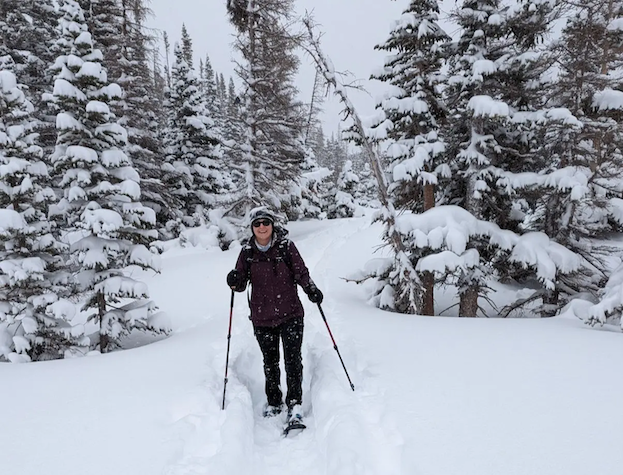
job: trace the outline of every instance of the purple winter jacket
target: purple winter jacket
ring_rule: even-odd
[[[251,318],[254,326],[265,326],[274,327],[292,318],[304,316],[304,311],[297,290],[297,284],[307,290],[312,282],[308,270],[296,246],[283,235],[284,231],[278,228],[274,230],[275,239],[271,247],[265,252],[259,251],[253,238],[243,248],[239,256],[235,267],[242,277],[240,285],[233,290],[243,293],[249,280],[251,284],[251,296],[250,300]],[[284,244],[290,265],[283,260],[283,251],[279,251],[280,243],[285,240]]]

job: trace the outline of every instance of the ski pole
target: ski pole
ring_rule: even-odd
[[[228,365],[230,348],[231,336],[232,322],[233,318],[234,298],[235,293],[233,289],[231,295],[230,313],[229,320],[229,327],[227,339],[227,346],[226,361],[225,370],[224,385],[222,406],[222,410],[226,409],[225,408],[225,401],[226,387],[228,380]]]
[[[320,303],[317,303],[318,307],[327,329],[336,351],[344,370],[349,383],[352,390],[355,391],[355,387],[351,380],[337,345],[333,336],[327,320],[324,313]]]

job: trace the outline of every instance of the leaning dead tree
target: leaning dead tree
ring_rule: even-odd
[[[312,17],[308,14],[302,19],[307,33],[305,42],[302,46],[315,62],[317,70],[322,74],[327,84],[333,88],[335,94],[343,105],[346,118],[350,118],[354,124],[354,129],[364,149],[378,184],[379,198],[382,206],[381,213],[381,219],[385,226],[385,235],[388,243],[392,248],[394,259],[394,264],[389,278],[396,296],[395,300],[404,302],[400,307],[409,309],[411,313],[422,313],[422,300],[423,290],[422,283],[409,258],[401,235],[396,227],[396,211],[389,198],[387,181],[383,172],[380,159],[376,149],[367,135],[361,119],[354,106],[348,96],[345,86],[339,82],[332,62],[323,52],[320,45],[320,36],[316,31]]]

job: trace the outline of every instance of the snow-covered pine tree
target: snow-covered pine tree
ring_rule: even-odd
[[[443,138],[439,136],[439,124],[444,120],[447,113],[439,88],[443,78],[441,71],[443,64],[444,46],[448,45],[451,37],[438,25],[439,15],[438,2],[433,0],[412,0],[400,19],[394,24],[388,40],[375,48],[393,53],[385,62],[384,67],[371,77],[394,86],[377,107],[379,118],[372,128],[378,139],[388,139],[391,143],[388,152],[390,163],[390,174],[393,178],[389,190],[397,207],[420,212],[429,209],[435,205],[434,186],[440,177],[448,178],[450,167],[438,161],[445,148]]]
[[[621,112],[623,84],[621,80],[623,33],[620,23],[623,16],[623,3],[619,0],[588,0],[573,4],[573,10],[556,48],[559,74],[548,98],[551,105],[568,109],[582,126],[567,123],[565,127],[550,127],[548,131],[548,162],[552,167],[549,184],[542,196],[539,219],[544,231],[554,239],[584,256],[590,267],[585,273],[596,275],[597,279],[580,279],[564,282],[564,289],[556,289],[565,293],[591,290],[595,292],[600,282],[607,274],[607,266],[603,259],[611,253],[610,249],[595,245],[590,239],[621,228],[623,213],[623,187],[620,177],[623,172],[623,129]],[[555,294],[551,304],[558,304]]]
[[[359,177],[353,171],[352,160],[345,160],[339,173],[336,184],[328,211],[327,216],[330,219],[350,217],[354,216],[358,206],[353,195],[355,194],[359,186]]]
[[[372,208],[378,208],[380,204],[378,200],[378,185],[370,167],[368,163],[364,163],[362,168],[358,175],[360,179],[360,184],[356,193],[355,196],[356,201],[360,206]]]
[[[287,196],[291,183],[298,181],[305,155],[302,139],[302,129],[304,122],[302,104],[296,100],[297,91],[294,85],[294,77],[300,63],[295,51],[297,44],[296,39],[288,29],[288,23],[292,18],[293,0],[228,0],[228,9],[231,21],[238,31],[235,47],[243,57],[236,70],[243,83],[242,101],[242,117],[246,128],[245,143],[241,144],[240,163],[236,164],[244,179],[232,204],[241,216],[259,204],[268,204],[277,209],[290,202]]]
[[[244,171],[239,168],[243,160],[244,151],[240,144],[244,143],[245,126],[242,120],[241,111],[240,100],[236,90],[233,78],[230,77],[225,96],[223,134],[223,159],[229,172],[233,190],[240,189],[244,186],[245,180]],[[221,85],[224,85],[224,79],[219,75]],[[225,201],[235,201],[234,197]]]
[[[552,88],[550,69],[558,69],[558,58],[548,41],[553,26],[563,10],[562,2],[524,0],[510,8],[505,17],[505,23],[513,42],[509,44],[507,55],[499,70],[504,84],[499,97],[509,106],[511,117],[510,123],[496,133],[496,139],[501,151],[496,168],[492,174],[497,176],[497,186],[491,190],[499,203],[505,203],[496,214],[496,222],[501,227],[522,233],[533,231],[544,232],[552,239],[571,249],[564,240],[560,240],[544,223],[549,221],[548,214],[560,214],[560,208],[552,203],[546,204],[552,194],[570,195],[571,187],[566,187],[568,173],[559,171],[560,163],[551,152],[560,146],[562,134],[575,135],[581,123],[568,111],[550,102],[548,92]],[[502,312],[503,316],[515,309],[538,300],[544,304],[538,306],[540,315],[554,315],[566,299],[558,301],[559,289],[577,287],[578,277],[587,272],[585,267],[573,272],[559,272],[554,285],[547,287],[535,285],[535,274],[521,264],[510,262],[506,253],[491,259],[498,277],[504,281],[520,282],[533,290],[533,294],[509,304]]]
[[[215,207],[217,197],[228,185],[227,177],[223,173],[220,145],[222,140],[216,128],[214,119],[208,116],[209,112],[204,99],[201,95],[197,78],[185,59],[187,55],[180,44],[176,44],[174,50],[175,60],[171,70],[172,86],[167,95],[167,105],[169,120],[165,133],[167,161],[165,169],[169,176],[164,179],[183,203],[181,219],[184,225],[193,226],[203,223],[206,217],[206,212]]]
[[[503,166],[504,156],[497,139],[508,123],[509,107],[502,99],[505,84],[504,68],[512,39],[508,37],[505,19],[507,7],[502,7],[500,0],[465,0],[454,16],[463,31],[449,59],[450,69],[449,85],[446,89],[447,104],[450,110],[449,119],[441,129],[446,142],[447,155],[452,163],[452,179],[444,189],[444,203],[460,205],[478,219],[496,223],[504,213],[510,214],[510,198],[496,193],[497,169]],[[487,282],[494,276],[487,241],[475,237],[468,245],[480,258],[469,267],[461,268],[457,277],[457,284],[460,297],[459,315],[473,317],[478,313],[478,297],[486,295],[488,287]]]
[[[220,81],[217,85],[215,78],[215,74],[208,55],[206,55],[202,75],[202,90],[208,113],[215,121],[218,128],[222,130],[223,117],[219,93],[222,91],[219,89]]]
[[[122,23],[127,10],[120,5],[120,0],[90,0],[90,13],[87,24],[88,29],[92,36],[94,43],[94,47],[102,51],[104,59],[102,60],[102,64],[105,69],[110,80],[117,81],[122,77],[122,70],[124,65],[122,59],[122,41],[123,29],[129,25]]]
[[[609,258],[613,251],[591,239],[619,229],[623,220],[623,188],[620,177],[623,172],[623,79],[623,0],[595,1],[573,3],[573,13],[560,37],[560,76],[552,98],[554,103],[567,107],[583,125],[569,134],[566,142],[555,149],[560,159],[562,171],[567,171],[567,182],[573,177],[574,188],[566,194],[552,192],[548,195],[551,203],[555,198],[558,211],[548,222],[571,249],[577,250],[590,263],[592,274],[598,277],[591,280],[577,281],[563,290],[587,290],[595,292],[598,285],[598,303],[583,311],[580,317],[592,325],[609,323],[621,325],[623,312],[621,267],[610,273],[604,258]]]
[[[170,48],[170,44],[166,30],[163,34],[163,41],[165,57],[164,74],[166,85],[169,89],[171,86],[170,63],[169,58]]]
[[[301,203],[300,208],[302,217],[307,218],[321,219],[326,218],[328,210],[331,204],[330,200],[333,181],[332,178],[332,173],[327,167],[318,167],[316,163],[316,167],[303,172],[300,185]]]
[[[327,160],[326,142],[323,128],[318,124],[317,126],[312,128],[306,140],[306,145],[313,151],[315,159],[319,166],[326,166]]]
[[[124,91],[124,99],[120,101],[119,122],[128,132],[128,143],[126,151],[141,179],[141,203],[155,210],[159,230],[163,230],[168,222],[175,219],[175,210],[180,208],[181,202],[163,182],[162,164],[164,160],[164,151],[160,139],[163,110],[160,89],[164,84],[159,85],[154,81],[155,73],[150,70],[150,55],[156,54],[150,48],[154,39],[145,25],[149,10],[144,0],[122,1],[123,8],[120,67],[121,75],[117,81]]]
[[[217,102],[220,108],[224,119],[226,114],[225,113],[227,110],[229,100],[228,91],[228,85],[225,81],[223,73],[219,73],[217,78],[219,78],[217,88]],[[235,87],[233,84],[232,86],[235,95]]]
[[[322,134],[322,129],[319,117],[322,111],[322,105],[324,101],[325,90],[326,88],[325,82],[322,78],[322,74],[316,69],[310,102],[308,106],[307,118],[304,131],[305,143],[306,146],[311,146],[318,138],[317,133],[319,128]]]
[[[181,33],[181,50],[182,56],[187,65],[190,70],[194,69],[193,51],[193,47],[192,40],[186,28],[185,24],[183,23]]]
[[[17,76],[19,83],[25,86],[24,93],[34,107],[33,118],[38,121],[38,142],[44,149],[44,154],[52,153],[56,139],[55,122],[55,112],[49,110],[48,103],[45,99],[46,95],[52,92],[53,84],[53,75],[49,69],[55,58],[52,47],[58,36],[56,28],[58,16],[53,0],[3,0],[0,4],[0,56],[11,56],[15,67],[14,71]]]
[[[167,331],[166,323],[148,297],[146,285],[132,277],[128,270],[130,266],[158,270],[158,258],[148,248],[155,237],[155,212],[140,203],[140,179],[123,150],[128,134],[115,120],[107,103],[113,98],[122,96],[120,87],[108,81],[101,63],[103,56],[94,46],[81,8],[75,0],[60,0],[59,7],[63,15],[59,24],[62,34],[60,46],[66,52],[57,58],[54,68],[56,74],[54,97],[60,112],[57,118],[58,137],[56,150],[52,159],[63,197],[51,214],[60,224],[71,245],[70,263],[74,268],[79,298],[84,299],[83,310],[89,311],[89,320],[99,324],[98,337],[91,343],[103,353],[121,345],[122,339],[135,330],[158,333]]]
[[[44,153],[37,140],[37,122],[32,115],[34,107],[26,98],[13,73],[4,68],[0,73],[0,227],[0,357],[14,362],[58,358],[80,345],[80,327],[72,329],[71,323],[55,310],[62,306],[63,298],[69,294],[68,284],[69,274],[65,268],[63,252],[66,247],[53,238],[51,222],[47,218],[50,203],[57,199],[50,182],[47,165],[42,159]],[[4,65],[10,64],[12,60],[4,58]]]
[[[547,64],[541,61],[542,51],[539,45],[554,18],[552,2],[520,2],[519,8],[511,9],[496,0],[465,1],[455,17],[464,31],[450,58],[450,77],[446,95],[451,114],[444,131],[448,144],[448,155],[453,168],[453,179],[444,190],[444,202],[462,206],[478,219],[494,223],[502,229],[518,233],[539,230],[529,226],[525,211],[533,201],[526,189],[538,183],[562,183],[561,176],[544,177],[543,159],[540,155],[543,143],[542,123],[547,121],[556,122],[574,118],[557,110],[545,110],[542,74]],[[577,254],[571,267],[557,267],[555,279],[541,279],[533,266],[520,259],[514,269],[512,255],[476,235],[469,245],[477,254],[479,262],[459,271],[458,282],[461,298],[460,315],[474,316],[478,308],[478,296],[486,294],[486,284],[493,276],[493,266],[504,275],[517,276],[517,268],[530,269],[529,274],[538,278],[545,289],[534,294],[544,298],[566,274],[579,271]],[[525,233],[531,239],[532,233]]]
[[[445,119],[447,112],[441,96],[440,85],[443,78],[442,72],[444,49],[450,42],[450,36],[438,25],[439,15],[438,1],[433,0],[413,0],[393,26],[388,39],[384,44],[378,45],[376,49],[391,52],[384,65],[372,78],[385,82],[393,87],[378,106],[377,122],[372,125],[372,133],[376,140],[385,140],[390,144],[388,148],[390,184],[388,191],[396,208],[416,212],[425,211],[435,206],[435,188],[440,178],[450,178],[450,168],[440,160],[445,150],[444,140],[440,135],[440,125]],[[424,314],[434,315],[433,294],[434,280],[432,274],[428,273],[420,277],[424,286]],[[415,267],[417,260],[427,254],[425,250],[418,250],[414,243],[406,243]],[[403,308],[401,304],[397,302],[397,308]]]
[[[318,156],[318,161],[319,165],[330,169],[334,174],[334,181],[337,181],[337,175],[342,165],[349,157],[348,147],[346,142],[340,139],[340,133],[339,130],[337,134],[332,133],[330,137],[326,138],[323,146],[324,152]]]

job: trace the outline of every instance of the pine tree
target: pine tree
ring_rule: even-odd
[[[57,105],[61,110],[57,118],[58,137],[56,150],[52,158],[62,195],[57,208],[51,213],[69,236],[73,236],[69,263],[75,267],[80,296],[85,298],[83,310],[89,311],[89,320],[99,324],[99,335],[95,344],[103,353],[121,345],[121,340],[135,330],[154,332],[166,331],[152,301],[148,300],[147,287],[129,275],[126,267],[134,265],[146,269],[158,270],[157,258],[147,249],[154,238],[155,213],[140,203],[140,179],[123,150],[127,140],[127,131],[115,121],[108,105],[109,100],[122,96],[119,85],[109,83],[101,63],[102,53],[95,49],[81,8],[75,0],[61,0],[60,5],[63,16],[61,21],[63,54],[59,56],[54,66],[56,73],[54,95]]]
[[[224,77],[222,73],[218,75],[219,79],[217,89],[217,101],[219,105],[222,109],[223,112],[227,110],[229,100],[228,95],[228,86],[225,81]],[[232,83],[229,87],[231,87],[235,96],[235,87]]]
[[[240,99],[236,91],[235,84],[231,76],[224,97],[225,105],[223,108],[224,113],[223,136],[223,161],[230,172],[230,179],[232,183],[232,190],[240,189],[244,186],[245,180],[244,170],[240,168],[244,155],[242,148],[240,144],[244,143],[244,124],[242,120],[241,113]],[[222,87],[224,84],[224,79],[221,74],[219,81]]]
[[[167,149],[167,170],[177,181],[170,184],[175,187],[173,192],[183,201],[183,223],[190,226],[199,224],[205,219],[207,210],[214,208],[216,197],[227,186],[227,181],[222,172],[222,164],[220,148],[221,139],[215,127],[215,120],[209,116],[205,101],[201,96],[197,79],[185,60],[186,54],[180,45],[176,44],[174,51],[175,61],[172,68],[172,88],[168,94],[167,107],[169,111],[170,122],[167,127],[166,145]]]
[[[141,178],[141,202],[155,211],[160,230],[164,228],[167,222],[176,218],[173,210],[180,209],[181,202],[171,192],[163,182],[162,163],[164,159],[164,151],[160,140],[161,120],[163,113],[162,96],[158,89],[164,85],[154,82],[156,71],[150,71],[150,45],[154,39],[146,28],[145,23],[149,11],[143,0],[135,0],[131,2],[123,2],[122,40],[121,47],[121,76],[118,81],[124,92],[124,98],[120,103],[119,122],[128,132],[128,143],[126,151]]]
[[[165,53],[164,75],[166,82],[166,86],[171,89],[171,84],[170,63],[169,58],[170,48],[170,44],[166,30],[163,34],[163,41]]]
[[[24,361],[59,358],[80,344],[69,321],[56,311],[67,291],[68,272],[64,270],[63,246],[52,236],[52,226],[47,217],[50,203],[56,199],[50,180],[46,163],[42,161],[43,150],[38,144],[37,121],[33,119],[34,107],[26,98],[13,73],[6,69],[0,71],[0,213],[3,231],[0,235],[0,309],[0,356],[12,361]]]
[[[338,218],[353,217],[357,208],[357,204],[354,197],[360,182],[359,177],[352,171],[352,160],[346,160],[343,165],[338,176],[336,186],[334,190],[333,198],[329,207],[327,217],[331,219]]]
[[[444,203],[461,205],[479,220],[491,223],[505,230],[522,235],[519,239],[537,239],[527,231],[538,231],[528,223],[526,214],[534,195],[530,196],[538,183],[543,183],[543,122],[553,121],[558,113],[547,108],[543,100],[545,91],[542,76],[548,65],[540,43],[554,19],[552,2],[523,2],[513,10],[494,0],[465,1],[455,16],[464,33],[451,51],[449,86],[446,90],[446,100],[452,113],[443,131],[448,143],[447,153],[454,177],[444,191]],[[518,279],[537,278],[545,288],[534,294],[542,297],[554,289],[556,280],[564,279],[565,267],[556,267],[555,279],[544,279],[539,276],[539,270],[522,262],[514,266],[512,253],[490,244],[489,239],[476,236],[467,246],[478,254],[478,262],[460,270],[457,277],[461,299],[459,313],[465,316],[475,316],[478,309],[478,298],[486,295],[489,281],[497,274]]]
[[[365,163],[362,168],[361,172],[357,173],[360,179],[360,185],[355,195],[356,202],[361,206],[373,208],[379,208],[377,184],[368,163]]]
[[[453,179],[445,190],[445,203],[460,205],[479,220],[495,222],[505,208],[510,206],[508,199],[495,192],[498,170],[503,168],[504,155],[501,151],[499,141],[500,131],[507,126],[510,106],[503,100],[504,86],[504,62],[509,54],[508,46],[512,40],[507,37],[507,29],[504,20],[506,13],[498,0],[466,0],[455,15],[463,31],[450,59],[450,86],[447,90],[447,102],[452,111],[451,118],[442,130],[447,142],[448,157],[452,157]],[[486,294],[488,281],[492,278],[493,274],[487,241],[476,238],[469,243],[469,248],[475,250],[482,259],[476,264],[459,272],[458,283],[460,298],[459,315],[475,317],[478,310],[478,297]]]
[[[305,141],[305,145],[312,146],[313,142],[317,139],[316,134],[319,128],[322,132],[319,117],[322,111],[322,106],[324,98],[325,89],[325,85],[320,72],[316,70],[310,103],[309,102],[306,124],[304,132]]]
[[[246,141],[241,150],[241,161],[237,166],[245,180],[238,191],[233,205],[243,214],[259,204],[268,204],[278,209],[290,202],[289,194],[290,184],[298,180],[305,155],[302,140],[303,108],[296,98],[297,91],[293,82],[300,62],[294,51],[297,45],[296,39],[288,30],[288,23],[292,18],[293,0],[228,0],[228,7],[231,21],[238,30],[238,36],[235,44],[243,59],[238,65],[237,72],[243,83],[242,104],[242,116],[246,129]]]
[[[122,58],[123,29],[128,26],[122,24],[126,12],[124,8],[120,5],[119,0],[91,0],[91,13],[89,17],[87,26],[92,36],[94,43],[94,47],[100,50],[103,54],[102,65],[106,69],[108,77],[112,80],[117,81],[122,77],[122,70],[124,65]]]
[[[444,46],[448,45],[450,38],[438,24],[439,8],[435,0],[412,0],[400,19],[395,24],[387,41],[375,48],[393,53],[385,62],[383,69],[371,78],[391,84],[395,93],[386,98],[378,105],[380,121],[373,126],[373,133],[378,140],[388,140],[391,144],[388,151],[390,160],[389,169],[391,180],[388,190],[397,209],[423,212],[435,206],[435,185],[443,178],[449,178],[449,167],[441,161],[446,146],[440,134],[440,127],[448,113],[441,97],[440,87],[443,77],[442,73]],[[424,286],[424,315],[434,315],[433,294],[434,279],[432,274],[426,273],[420,277]],[[413,265],[417,264],[416,257],[422,257],[422,252],[412,253]],[[406,302],[396,302],[396,308],[405,308]],[[395,296],[404,295],[401,290],[397,289]]]
[[[206,55],[205,62],[203,67],[202,92],[204,96],[204,101],[206,105],[208,115],[215,121],[215,127],[219,130],[219,134],[222,134],[224,123],[223,102],[224,98],[220,95],[222,91],[218,78],[215,74],[208,55]]]
[[[554,124],[547,130],[547,159],[552,178],[566,174],[566,180],[576,186],[547,187],[538,216],[541,228],[553,238],[567,247],[574,249],[584,255],[602,276],[606,269],[605,263],[597,257],[609,254],[609,250],[595,248],[587,239],[621,229],[621,201],[623,190],[619,178],[623,168],[623,131],[618,103],[623,84],[618,75],[623,64],[621,49],[623,42],[623,31],[612,26],[623,14],[623,2],[616,0],[603,1],[589,0],[577,6],[563,31],[557,49],[560,74],[549,97],[551,106],[567,108],[579,122],[576,126]],[[578,291],[595,285],[584,280],[571,285]]]
[[[53,45],[59,35],[56,30],[58,14],[55,9],[53,0],[3,0],[0,4],[0,32],[2,39],[0,43],[0,56],[10,56],[19,82],[24,85],[26,97],[34,106],[33,118],[38,121],[39,143],[44,149],[45,154],[51,153],[56,139],[54,120],[55,112],[50,110],[46,98],[53,90],[53,75],[49,68],[54,60]]]
[[[319,164],[326,167],[335,172],[335,180],[337,180],[337,174],[345,160],[347,160],[349,156],[348,148],[346,142],[340,139],[339,138],[339,131],[337,135],[333,134],[326,140],[324,157],[324,161],[319,160]]]
[[[183,24],[181,34],[181,46],[182,56],[187,65],[190,70],[194,70],[193,63],[193,49],[192,40],[186,28],[185,24]]]
[[[439,162],[439,157],[446,150],[443,140],[439,135],[439,124],[444,121],[447,112],[442,100],[439,87],[443,77],[441,73],[444,45],[449,44],[450,38],[438,24],[439,9],[436,0],[413,0],[395,25],[388,40],[375,48],[395,53],[386,60],[382,70],[371,78],[391,84],[395,93],[384,99],[378,107],[382,113],[383,120],[374,126],[380,138],[389,139],[393,144],[390,149],[390,172],[394,177],[390,190],[397,207],[420,212],[435,206],[434,186],[440,177],[448,176],[447,168]]]
[[[542,299],[540,314],[553,316],[576,292],[595,292],[607,273],[603,258],[611,252],[607,247],[595,245],[591,240],[594,236],[617,229],[620,225],[618,205],[622,190],[617,179],[622,164],[614,133],[606,141],[614,146],[598,159],[602,131],[608,129],[615,132],[618,112],[609,100],[602,102],[599,90],[609,97],[608,76],[600,73],[605,69],[614,71],[617,67],[617,50],[605,45],[616,43],[616,33],[609,36],[607,27],[617,17],[615,3],[585,2],[573,13],[561,38],[554,47],[541,44],[554,19],[560,15],[560,7],[553,2],[521,2],[505,21],[515,40],[516,50],[506,63],[505,76],[510,79],[505,81],[502,96],[511,109],[513,126],[496,137],[505,160],[500,166],[506,171],[497,174],[498,189],[516,197],[496,221],[507,229],[543,232],[553,240],[582,257],[582,265],[576,272],[559,274],[556,282],[547,288],[535,290],[530,297],[523,299],[523,304]],[[503,259],[497,262],[492,259],[501,277],[521,281],[533,279],[533,275]],[[548,67],[557,72],[554,80],[549,83],[544,79],[553,74],[544,74]],[[610,87],[616,87],[617,81],[610,77]],[[509,309],[517,308],[519,303],[509,305]],[[500,204],[509,198],[496,199]],[[611,124],[602,129],[599,124]]]

